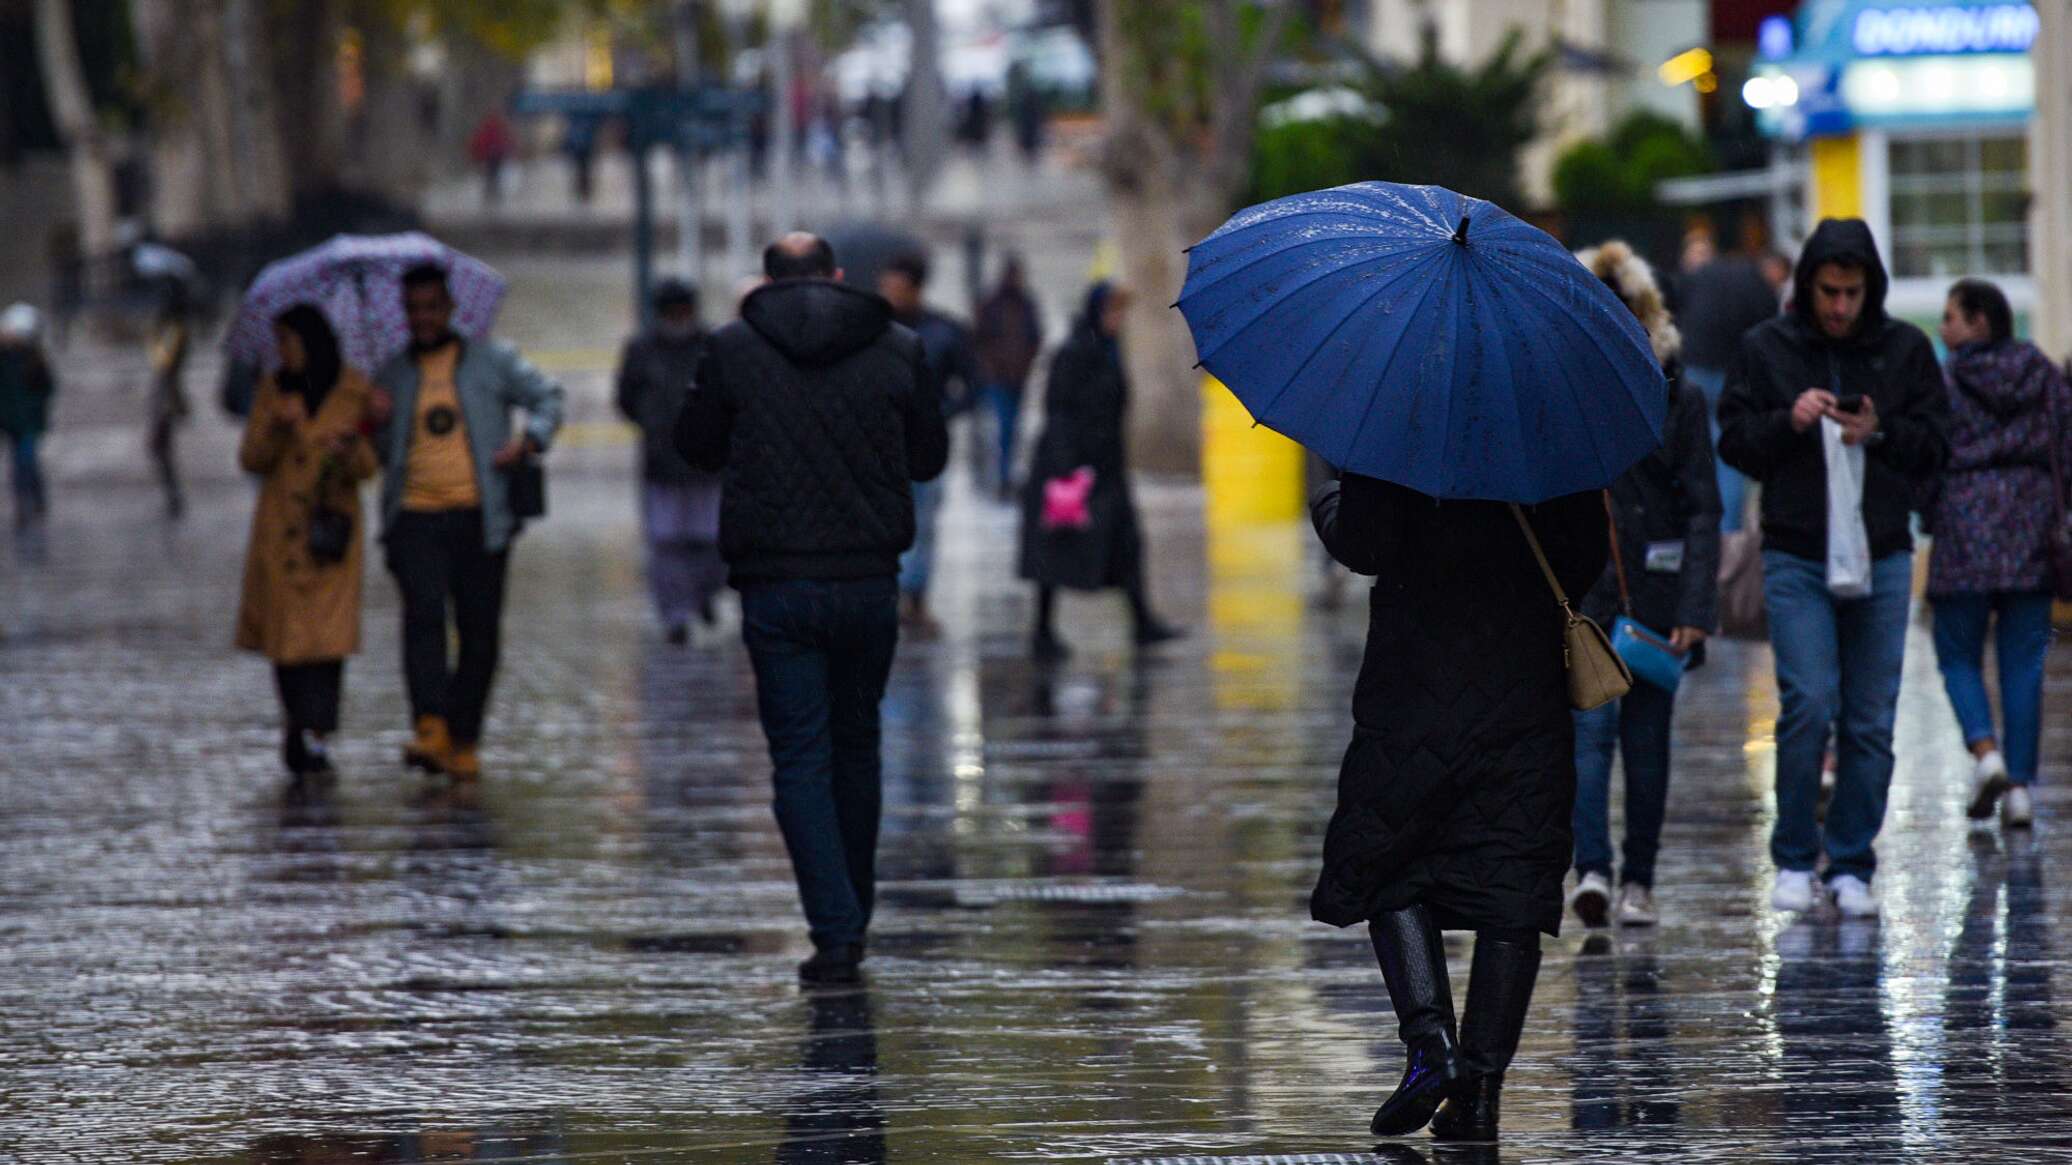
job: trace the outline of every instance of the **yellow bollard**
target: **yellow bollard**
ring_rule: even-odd
[[[1306,591],[1305,453],[1298,445],[1271,431],[1254,425],[1245,408],[1214,378],[1203,379],[1203,471],[1209,578],[1209,621],[1215,643],[1209,659],[1216,708],[1228,710],[1283,711],[1298,705],[1304,668],[1302,630]]]
[[[1207,509],[1205,514],[1210,528],[1291,521],[1302,518],[1306,504],[1305,481],[1306,455],[1300,446],[1273,431],[1255,425],[1245,407],[1214,377],[1204,376],[1202,384],[1202,467]]]

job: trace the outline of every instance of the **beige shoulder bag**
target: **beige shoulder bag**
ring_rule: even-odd
[[[1514,504],[1510,508],[1566,618],[1564,633],[1564,660],[1571,703],[1576,710],[1589,711],[1623,697],[1633,687],[1633,677],[1626,663],[1618,656],[1605,632],[1594,621],[1575,611],[1556,577],[1532,528],[1519,506]]]

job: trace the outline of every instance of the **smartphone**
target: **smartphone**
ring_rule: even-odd
[[[1865,395],[1858,393],[1840,395],[1837,400],[1837,410],[1853,413],[1861,411]]]

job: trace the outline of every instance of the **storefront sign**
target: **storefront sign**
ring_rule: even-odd
[[[2034,8],[2026,2],[1967,6],[1951,5],[1897,8],[1867,8],[1857,12],[1852,29],[1852,48],[1861,56],[1949,55],[1979,53],[2026,53],[2037,34],[2040,21]]]

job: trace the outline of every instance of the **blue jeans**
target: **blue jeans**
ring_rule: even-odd
[[[1666,808],[1674,695],[1650,684],[1638,681],[1630,693],[1619,701],[1576,716],[1577,796],[1572,814],[1576,845],[1575,866],[1579,874],[1598,873],[1611,878],[1613,857],[1609,827],[1610,780],[1615,750],[1623,754],[1625,786],[1625,831],[1622,881],[1652,888]]]
[[[1023,395],[1020,386],[993,382],[981,388],[981,399],[992,412],[995,420],[996,454],[996,486],[1003,492],[1009,490],[1013,485],[1014,465]]]
[[[871,919],[875,889],[875,858],[882,793],[880,704],[885,691],[898,636],[895,586],[890,577],[859,580],[797,580],[747,584],[741,590],[744,638],[756,677],[759,713],[774,768],[774,811],[789,853],[812,940],[820,948],[862,941]]]
[[[1715,457],[1717,480],[1723,506],[1721,533],[1731,533],[1742,530],[1744,523],[1746,480],[1742,474]],[[1718,418],[1718,406],[1725,386],[1726,370],[1686,364],[1683,369],[1684,377],[1701,391],[1705,397],[1712,440],[1716,450],[1721,434]]]
[[[1947,692],[1969,747],[1988,739],[2001,742],[2012,783],[2022,786],[2033,785],[2038,773],[2045,661],[2054,633],[2051,622],[2052,600],[2048,593],[1994,593],[1934,599],[1934,642]],[[1989,620],[1996,622],[1996,652],[2006,733],[1996,732],[1982,665]]]
[[[1873,846],[1883,822],[1894,761],[1892,741],[1904,657],[1912,578],[1912,552],[1891,555],[1873,562],[1871,595],[1858,599],[1838,599],[1827,589],[1827,563],[1768,549],[1763,553],[1766,602],[1781,706],[1775,749],[1777,817],[1771,840],[1772,859],[1779,870],[1813,871],[1824,844],[1830,879],[1849,873],[1869,882],[1877,867]],[[1823,828],[1817,817],[1824,756],[1831,728],[1839,742],[1837,783]]]
[[[46,507],[47,501],[39,457],[40,433],[30,432],[11,436],[11,484],[18,521],[40,515]]]
[[[902,595],[925,598],[931,581],[935,556],[936,526],[944,490],[944,482],[938,478],[932,481],[915,483],[913,487],[916,527],[916,537],[913,545],[901,558],[898,588]]]

